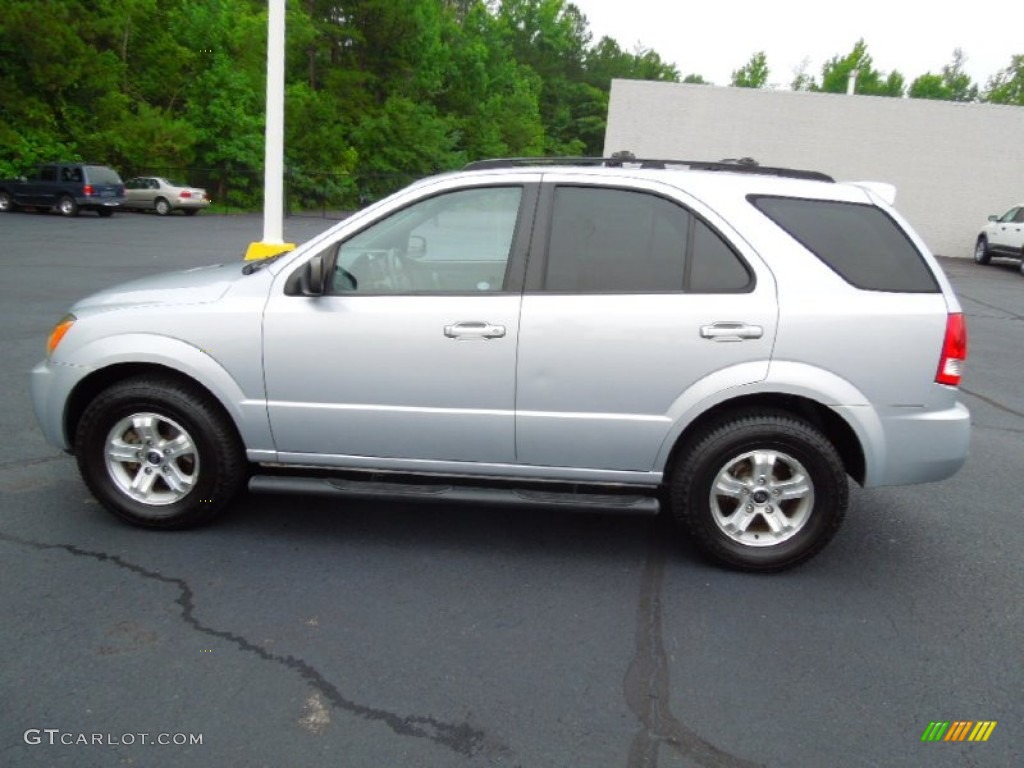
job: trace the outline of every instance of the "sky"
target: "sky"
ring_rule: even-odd
[[[908,84],[927,71],[937,74],[951,61],[955,48],[961,48],[966,58],[964,69],[983,89],[992,75],[1010,64],[1012,54],[1024,54],[1024,38],[1018,12],[1008,0],[975,0],[969,3],[926,3],[919,0],[859,0],[845,3],[826,0],[706,0],[700,3],[683,0],[571,0],[587,17],[594,44],[604,35],[615,39],[623,49],[632,51],[637,44],[655,51],[667,62],[675,64],[682,77],[695,72],[716,85],[729,85],[732,72],[747,63],[754,52],[765,50],[770,71],[768,83],[787,89],[805,58],[808,62],[806,72],[819,81],[823,64],[834,56],[846,56],[863,37],[875,68],[885,73],[898,69]]]

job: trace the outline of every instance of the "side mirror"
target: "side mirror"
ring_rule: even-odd
[[[999,220],[999,216],[997,214],[993,214],[988,216],[988,221],[997,221]]]
[[[302,296],[322,296],[326,287],[326,280],[323,262],[323,258],[320,253],[313,257],[304,265],[300,271],[299,288]]]

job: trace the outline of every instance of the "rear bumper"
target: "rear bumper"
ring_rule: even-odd
[[[118,208],[123,206],[126,201],[125,197],[110,197],[112,198],[93,196],[85,196],[76,198],[77,205],[81,208]]]
[[[950,408],[939,410],[928,410],[921,408],[888,408],[878,410],[877,434],[867,439],[864,444],[866,464],[864,487],[905,485],[940,481],[955,475],[964,464],[968,456],[970,437],[970,413],[962,403],[956,402]]]
[[[210,206],[210,201],[205,199],[187,199],[177,198],[172,203],[173,207],[184,209],[202,209]]]

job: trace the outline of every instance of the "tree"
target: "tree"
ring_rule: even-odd
[[[810,89],[833,93],[846,93],[851,75],[856,72],[855,94],[901,97],[904,91],[904,78],[898,71],[894,71],[887,76],[873,67],[873,63],[864,40],[860,38],[854,46],[853,50],[844,57],[835,56],[823,65],[821,85]]]
[[[971,78],[963,69],[966,59],[961,48],[956,48],[953,53],[953,58],[949,65],[943,66],[943,81],[950,95],[951,100],[959,102],[969,102],[978,100],[978,86],[972,82]]]
[[[940,76],[929,72],[916,78],[909,88],[908,95],[912,98],[934,99],[964,102],[977,100],[978,94],[978,87],[972,83],[970,76],[963,71],[965,58],[960,48],[954,50],[952,62],[944,67]]]
[[[767,65],[765,51],[760,51],[753,54],[747,64],[732,73],[731,85],[735,87],[754,88],[763,88],[767,83],[770,70]]]
[[[682,82],[688,84],[709,85],[713,84],[704,79],[702,75],[695,73],[690,73],[683,78]]]
[[[1012,55],[1010,65],[1000,71],[989,80],[983,100],[991,103],[1024,106],[1024,55]]]
[[[928,72],[920,76],[913,81],[908,92],[908,97],[919,99],[950,100],[950,93],[941,75],[939,75]]]
[[[639,45],[629,52],[607,37],[593,45],[586,17],[568,0],[290,0],[287,4],[285,96],[285,159],[293,204],[357,198],[356,191],[379,195],[415,176],[486,156],[597,153],[602,150],[611,80],[615,78],[679,81],[679,71],[655,52]],[[219,201],[258,206],[263,149],[267,0],[6,0],[0,19],[0,175],[15,175],[42,161],[88,159],[109,163],[126,174],[193,170]]]
[[[793,79],[790,86],[792,91],[814,91],[819,89],[813,76],[807,74],[807,69],[810,63],[810,59],[805,56],[800,65],[793,70]]]

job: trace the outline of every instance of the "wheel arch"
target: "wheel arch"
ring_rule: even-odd
[[[838,413],[817,401],[802,395],[775,392],[746,394],[717,403],[704,411],[691,421],[676,439],[669,450],[665,466],[667,476],[687,449],[713,424],[741,413],[757,410],[772,410],[787,413],[805,420],[822,432],[839,454],[847,473],[859,484],[863,485],[867,472],[866,459],[862,443],[853,427]]]
[[[91,401],[101,392],[120,381],[150,375],[193,387],[203,394],[235,433],[241,446],[245,444],[238,421],[215,392],[195,378],[177,369],[162,364],[149,362],[114,363],[94,371],[78,382],[68,395],[63,421],[63,427],[68,446],[74,446],[74,437],[83,414]]]

